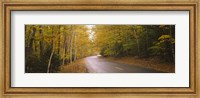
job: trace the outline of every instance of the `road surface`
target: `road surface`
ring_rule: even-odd
[[[102,57],[98,56],[89,56],[91,57],[87,57],[83,60],[85,60],[86,66],[88,70],[89,73],[164,73],[162,72],[161,72],[154,70],[140,67],[132,65],[125,64],[121,63],[115,62],[110,61]]]

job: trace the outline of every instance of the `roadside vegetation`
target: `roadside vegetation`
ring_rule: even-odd
[[[91,48],[93,47],[92,44],[91,40],[89,38],[88,28],[84,25],[26,25],[25,28],[25,72],[28,73],[51,73],[58,72],[61,65],[62,66],[67,65],[72,63],[78,59],[83,58],[87,56],[89,56],[93,54],[93,52]]]
[[[101,55],[105,57],[112,57],[114,61],[126,63],[148,68],[155,69],[160,71],[169,72],[175,72],[175,26],[173,25],[96,25],[94,29],[95,35],[95,41],[94,41],[96,46],[99,50]]]
[[[84,61],[80,59],[90,56],[100,54],[101,56],[114,62],[118,62],[136,66],[139,66],[165,72],[175,72],[175,25],[25,25],[25,73],[52,73],[63,72],[68,73],[75,72],[87,72]]]
[[[98,46],[101,55],[104,56],[117,57],[136,56],[141,58],[158,57],[162,60],[166,62],[174,62],[175,54],[175,26],[173,25],[98,25],[94,27],[95,37],[95,44],[97,48]]]
[[[59,73],[87,73],[88,71],[86,67],[85,68],[85,63],[83,59],[80,59],[78,60],[73,63],[67,64],[69,65],[60,66],[59,69]]]

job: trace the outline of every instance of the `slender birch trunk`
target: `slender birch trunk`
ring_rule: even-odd
[[[59,56],[61,51],[60,49],[61,47],[60,40],[61,38],[60,33],[61,35],[60,28],[61,26],[59,24],[58,29],[58,52]]]
[[[53,44],[52,50],[49,61],[47,71],[48,74],[50,71],[51,62],[54,52],[54,46]]]
[[[64,34],[64,38],[63,51],[63,58],[62,65],[66,64],[65,63],[66,50],[66,46],[67,42],[66,37],[66,33]]]
[[[76,32],[74,32],[74,62],[76,59],[76,54],[77,50],[76,43]]]
[[[53,36],[51,41],[52,45],[52,49],[51,54],[49,60],[47,69],[47,73],[51,72],[50,71],[51,62],[54,52],[54,46],[55,48],[54,44],[54,40]],[[53,32],[53,26],[52,29],[52,37],[54,33]]]

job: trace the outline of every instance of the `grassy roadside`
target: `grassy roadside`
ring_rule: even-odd
[[[84,59],[80,59],[78,60],[77,60],[74,62],[68,65],[64,65],[60,66],[60,70],[59,73],[87,73],[88,72],[86,66],[85,68],[84,64],[85,66]]]
[[[175,65],[171,63],[164,63],[159,61],[158,58],[147,58],[149,59],[145,58],[147,59],[142,58],[130,57],[123,57],[119,58],[107,57],[106,59],[110,60],[110,61],[122,63],[131,65],[138,66],[146,68],[153,69],[159,71],[173,73],[175,72],[175,67],[174,67]]]

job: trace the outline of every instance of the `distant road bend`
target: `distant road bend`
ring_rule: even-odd
[[[89,56],[91,57],[87,57],[83,60],[85,60],[86,66],[88,70],[89,73],[164,73],[162,72],[161,72],[154,70],[146,68],[139,67],[137,66],[131,65],[115,62],[113,62],[99,56]]]

